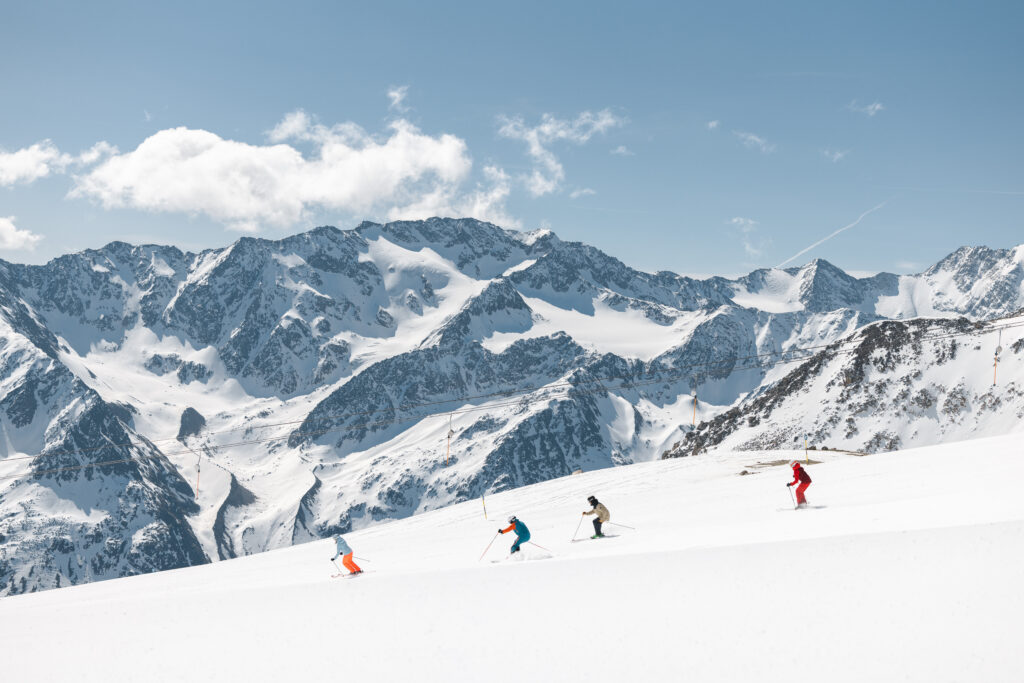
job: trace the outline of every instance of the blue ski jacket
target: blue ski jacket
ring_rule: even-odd
[[[337,551],[336,555],[331,560],[335,559],[339,556],[343,556],[349,554],[353,552],[352,550],[342,536],[336,536]]]
[[[530,532],[524,523],[517,519],[514,523],[510,524],[507,528],[501,531],[502,534],[514,531],[519,538],[521,543],[530,540]]]

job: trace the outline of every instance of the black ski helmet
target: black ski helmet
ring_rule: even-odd
[[[591,495],[587,499],[589,503],[596,506],[598,503],[598,501],[595,496]]]

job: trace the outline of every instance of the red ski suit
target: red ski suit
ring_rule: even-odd
[[[798,505],[806,503],[806,499],[804,493],[811,483],[811,479],[799,463],[795,463],[793,466],[794,481],[789,485],[795,485],[799,483],[796,490],[796,500]]]

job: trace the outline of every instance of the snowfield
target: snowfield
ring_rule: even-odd
[[[0,678],[5,681],[586,681],[961,681],[1010,682],[1024,679],[1024,466],[1019,437],[1013,435],[863,457],[812,452],[810,510],[791,510],[785,452],[727,452],[587,472],[497,494],[483,502],[478,499],[346,535],[367,574],[332,580],[333,542],[325,540],[207,565],[0,599]],[[569,542],[589,494],[596,494],[623,526],[608,525],[608,539]],[[511,537],[498,537],[482,562],[479,555],[511,512],[527,523],[538,545],[527,545],[522,558],[506,559]],[[587,517],[576,538],[593,533]]]

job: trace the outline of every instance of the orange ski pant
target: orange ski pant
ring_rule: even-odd
[[[353,553],[350,553],[343,556],[342,561],[343,565],[351,572],[358,572],[362,571],[359,566],[354,563],[353,558]]]

